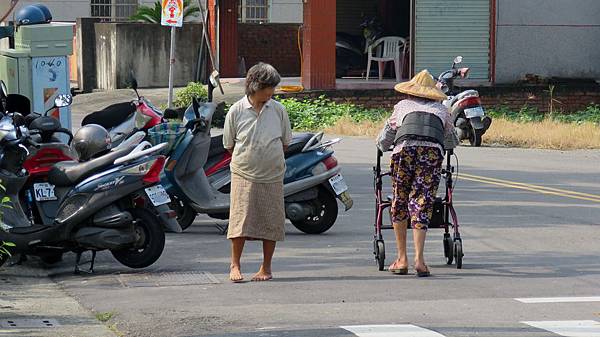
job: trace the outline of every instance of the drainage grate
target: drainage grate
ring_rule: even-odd
[[[151,287],[174,286],[196,285],[207,284],[220,284],[219,280],[210,273],[208,272],[165,272],[163,273],[155,273],[123,274],[119,275],[119,279],[124,286],[131,287]]]
[[[32,328],[51,328],[56,327],[61,325],[57,320],[53,319],[25,319],[14,318],[10,319],[4,319],[0,320],[0,327],[7,329]]]

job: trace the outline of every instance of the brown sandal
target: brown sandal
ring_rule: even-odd
[[[399,275],[407,275],[408,273],[408,267],[402,268],[392,268],[396,263],[398,261],[396,261],[393,263],[388,267],[388,271],[389,271],[394,274]]]
[[[427,266],[426,265],[426,269],[424,271],[420,271],[417,269],[415,269],[417,274],[416,273],[417,277],[427,277],[431,276],[431,274]]]

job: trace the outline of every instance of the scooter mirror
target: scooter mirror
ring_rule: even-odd
[[[63,107],[70,106],[72,103],[73,99],[71,95],[67,94],[61,94],[56,97],[54,103],[56,108],[57,107]]]
[[[2,80],[0,80],[0,92],[1,98],[6,98],[8,95],[8,90],[6,85],[4,81]]]
[[[458,56],[454,59],[454,63],[457,64],[458,64],[462,63],[463,59],[463,57],[462,56]]]
[[[200,117],[200,116],[199,110],[200,104],[195,96],[194,98],[193,96],[192,101],[192,107],[196,118],[199,119]]]
[[[134,73],[133,70],[130,70],[129,79],[130,84],[132,89],[133,89],[136,94],[136,96],[138,97],[138,101],[141,98],[138,92],[138,83]]]

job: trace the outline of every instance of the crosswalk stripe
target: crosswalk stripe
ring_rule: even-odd
[[[600,296],[592,296],[590,297],[550,297],[528,298],[516,298],[514,299],[520,302],[529,304],[538,303],[565,303],[588,302],[600,302]]]
[[[561,336],[570,337],[600,337],[600,323],[592,320],[584,320],[582,321],[524,321],[523,323],[531,326],[537,328],[552,332]]]
[[[445,336],[436,332],[410,324],[401,324],[399,325],[368,325],[346,326],[341,326],[341,328],[351,332],[359,337],[445,337]]]

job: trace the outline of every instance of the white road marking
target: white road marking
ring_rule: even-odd
[[[410,324],[401,324],[399,325],[368,325],[346,326],[341,326],[341,328],[349,331],[360,337],[445,337],[445,336],[436,332]]]
[[[592,296],[590,297],[556,297],[524,298],[514,298],[519,302],[531,304],[536,303],[565,303],[588,302],[600,302],[600,296]]]
[[[600,323],[592,320],[585,320],[581,321],[524,321],[523,323],[534,327],[552,332],[561,336],[572,337],[600,337]]]

